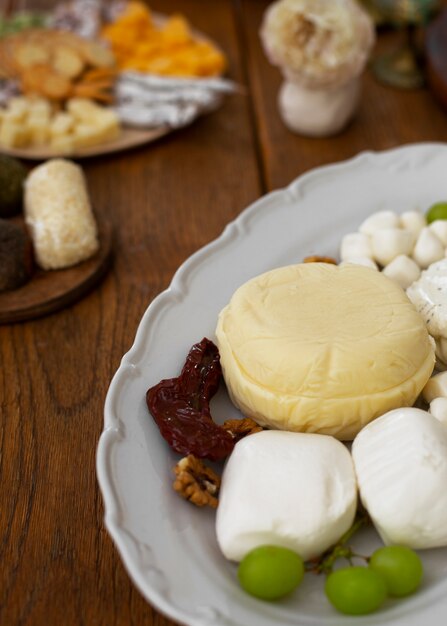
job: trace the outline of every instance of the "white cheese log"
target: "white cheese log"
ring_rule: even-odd
[[[447,428],[429,413],[415,408],[404,408],[391,411],[367,425],[357,436],[353,443],[352,451],[361,499],[385,544],[400,544],[416,549],[447,546]]]
[[[76,264],[92,256],[99,247],[96,224],[91,208],[84,176],[81,168],[72,162],[61,159],[53,159],[39,166],[30,173],[25,184],[25,219],[30,231],[33,242],[36,259],[39,266],[45,270],[65,268]]]
[[[230,560],[240,561],[249,551],[258,546],[269,544],[286,547],[295,551],[304,559],[317,556],[334,543],[351,525],[355,514],[357,497],[356,482],[352,459],[346,447],[337,440],[329,436],[278,431],[263,431],[240,440],[236,446],[226,465],[223,475],[216,521],[217,540],[223,553]]]

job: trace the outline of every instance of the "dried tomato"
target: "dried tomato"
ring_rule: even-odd
[[[214,422],[211,416],[209,402],[217,391],[222,374],[218,349],[209,339],[205,338],[191,348],[179,377],[163,380],[147,391],[146,398],[147,405],[163,437],[176,452],[185,455],[192,454],[200,458],[207,458],[214,461],[221,460],[230,454],[234,446],[233,436]]]

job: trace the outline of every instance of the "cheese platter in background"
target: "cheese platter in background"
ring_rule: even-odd
[[[218,108],[225,94],[234,92],[233,82],[221,78],[227,64],[224,54],[210,39],[194,30],[182,15],[162,16],[153,14],[146,5],[138,1],[104,3],[75,0],[57,6],[52,14],[43,17],[19,21],[19,16],[12,17],[13,23],[3,22],[2,29],[5,34],[0,41],[0,150],[10,155],[33,159],[43,159],[55,156],[87,156],[118,151],[152,141],[176,128],[189,124],[202,114]],[[19,26],[31,23],[33,28]]]

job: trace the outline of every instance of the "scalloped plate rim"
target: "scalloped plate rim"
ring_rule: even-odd
[[[447,144],[442,142],[421,142],[396,147],[381,151],[365,150],[350,158],[335,163],[322,165],[305,172],[292,181],[287,187],[267,193],[243,210],[235,219],[228,223],[219,236],[198,250],[182,263],[175,273],[169,286],[152,300],[141,319],[131,348],[125,353],[117,370],[110,383],[105,402],[104,413],[104,427],[98,443],[96,462],[97,477],[104,503],[104,523],[113,540],[128,574],[145,599],[164,615],[187,626],[205,626],[206,622],[198,615],[178,608],[173,601],[168,601],[163,594],[150,586],[136,563],[132,559],[129,532],[119,525],[118,504],[111,474],[108,470],[110,459],[110,449],[122,436],[119,419],[114,412],[113,405],[122,385],[126,383],[128,372],[139,366],[133,364],[134,357],[141,348],[143,338],[147,333],[163,306],[187,295],[187,290],[182,288],[187,282],[189,275],[197,264],[216,253],[230,242],[244,237],[244,229],[250,218],[267,207],[272,199],[281,197],[297,199],[306,183],[338,170],[348,170],[372,161],[374,165],[388,164],[407,165],[413,158],[417,162],[423,154],[443,151],[447,160]],[[362,625],[384,623],[390,623],[388,614],[379,614],[359,618]],[[424,593],[424,602],[420,602],[417,606],[424,608],[438,595],[438,585]],[[225,619],[218,624],[236,626],[236,622]],[[404,609],[398,615],[405,614],[410,611]],[[300,620],[296,622],[297,626],[305,623]]]

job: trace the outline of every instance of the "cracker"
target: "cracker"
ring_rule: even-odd
[[[82,57],[73,48],[66,46],[57,46],[54,50],[51,65],[56,72],[67,78],[72,79],[77,77],[81,74],[85,67]]]

